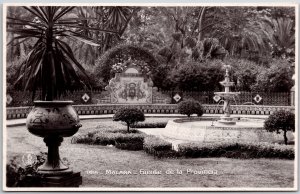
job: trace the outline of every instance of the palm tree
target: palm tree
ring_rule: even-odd
[[[92,39],[100,45],[99,47],[91,46],[93,45],[86,44],[83,42],[79,42],[79,45],[77,42],[71,41],[70,40],[71,48],[75,49],[74,50],[74,53],[77,58],[82,62],[85,67],[86,68],[90,67],[90,64],[94,64],[96,59],[97,59],[100,54],[99,49],[100,46],[101,48],[101,43],[97,40],[99,40],[99,36],[103,35],[103,33],[98,31],[92,30],[89,29],[92,28],[97,28],[101,29],[101,26],[98,25],[96,14],[93,8],[91,7],[76,7],[74,14],[79,18],[85,18],[77,24],[83,28],[76,29],[76,32],[84,36],[88,37]]]
[[[41,89],[41,100],[51,101],[58,98],[68,90],[72,90],[77,85],[82,83],[82,77],[87,76],[84,69],[75,57],[71,48],[65,41],[66,39],[70,39],[74,41],[80,41],[95,46],[99,46],[98,44],[94,43],[92,39],[76,32],[75,29],[82,29],[82,26],[78,25],[79,21],[83,18],[71,18],[67,16],[75,7],[43,6],[35,6],[31,7],[22,7],[31,14],[34,20],[32,21],[28,19],[13,17],[7,17],[8,31],[17,34],[10,43],[12,43],[18,40],[30,40],[34,39],[35,43],[32,49],[22,63],[18,73],[18,77],[15,83],[17,84],[23,81],[24,90],[32,90],[33,99],[38,88]],[[88,28],[90,30],[95,30],[110,33],[116,33],[111,31]]]
[[[103,42],[104,44],[103,48],[103,52],[107,51],[114,43],[114,42],[122,40],[121,39],[121,37],[125,31],[131,19],[134,14],[139,8],[133,8],[127,7],[116,6],[112,7],[107,7],[108,15],[107,19],[104,24],[105,28],[106,29],[118,32],[118,33],[113,35],[111,34],[105,34],[103,38]]]
[[[221,8],[214,10],[217,16],[216,18],[212,17],[208,22],[211,23],[215,20],[216,24],[209,29],[209,34],[213,37],[219,39],[221,43],[224,47],[228,51],[230,55],[242,55],[242,53],[247,51],[250,52],[262,53],[269,50],[269,46],[265,36],[261,28],[261,19],[259,14],[252,14],[252,11],[256,8],[237,8],[233,7],[231,8]]]
[[[121,38],[127,27],[133,15],[139,8],[121,7],[105,7],[99,6],[97,7],[78,7],[74,10],[74,14],[79,18],[87,18],[78,23],[82,28],[77,30],[76,32],[92,39],[100,45],[99,47],[96,47],[82,43],[79,44],[72,42],[72,48],[74,48],[74,52],[81,60],[85,64],[87,68],[91,68],[95,62],[98,57],[114,45],[122,41]],[[90,28],[94,28],[111,30],[117,32],[113,34],[104,33],[94,30],[90,30]]]
[[[285,58],[289,57],[294,58],[295,52],[295,25],[292,19],[288,18],[283,18],[273,19],[265,18],[263,25],[260,27],[262,28],[265,35],[267,36],[273,50],[273,55],[279,57]]]

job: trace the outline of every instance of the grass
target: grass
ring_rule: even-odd
[[[61,157],[66,157],[70,162],[73,169],[81,172],[83,179],[83,187],[152,187],[156,188],[161,187],[165,188],[172,187],[241,187],[254,188],[261,187],[268,188],[293,187],[294,173],[294,160],[270,159],[257,159],[245,160],[225,158],[207,158],[185,159],[157,159],[141,151],[132,151],[120,150],[113,147],[94,145],[71,144],[71,138],[65,138],[60,148]],[[26,130],[25,126],[9,127],[7,130],[7,154],[10,159],[13,156],[21,156],[25,152],[32,152],[47,151],[46,147],[42,139],[32,135]],[[92,131],[101,126],[108,129],[125,129],[122,124],[108,120],[87,120],[82,122],[83,126],[78,133],[84,134],[88,131]],[[174,170],[178,169],[183,171],[183,174],[177,174],[171,175],[163,173],[160,175],[144,175],[137,172],[141,169],[164,171],[169,169]],[[105,173],[106,170],[124,170],[133,171],[139,173],[136,175],[131,175],[91,174],[91,171],[101,173]],[[195,175],[186,173],[186,169],[199,170],[215,170],[219,173],[216,175]]]

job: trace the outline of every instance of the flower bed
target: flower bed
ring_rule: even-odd
[[[290,159],[294,159],[294,147],[290,146],[275,144],[265,143],[249,142],[245,143],[223,142],[218,143],[206,143],[198,144],[194,143],[178,144],[178,155],[190,158],[207,157],[218,157],[239,158],[273,158]]]

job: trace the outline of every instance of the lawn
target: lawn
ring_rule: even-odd
[[[65,138],[60,149],[61,157],[67,157],[75,171],[81,171],[83,178],[83,183],[82,187],[152,187],[156,188],[163,187],[240,187],[255,188],[259,187],[270,188],[280,188],[293,187],[294,175],[294,160],[268,159],[255,159],[247,160],[224,158],[208,158],[186,159],[156,159],[142,151],[132,151],[120,150],[113,147],[95,145],[71,144],[71,138]],[[33,152],[46,151],[46,147],[42,139],[32,135],[26,130],[25,126],[7,127],[7,150],[8,158],[15,156],[20,156],[25,152]],[[111,120],[82,120],[83,126],[78,133],[85,133],[92,130],[96,127],[109,129],[116,128],[127,128],[116,122],[112,123]],[[147,175],[139,172],[143,169],[150,171],[162,172],[158,175]],[[125,171],[132,174],[123,175],[105,174],[107,172],[113,172]],[[175,170],[182,170],[182,174],[166,174],[166,170]],[[199,174],[205,170],[211,170],[216,174]],[[193,171],[198,171],[198,174],[187,173],[188,168]]]

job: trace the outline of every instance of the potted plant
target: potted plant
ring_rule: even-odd
[[[99,46],[89,38],[80,33],[81,29],[97,30],[105,32],[104,30],[94,29],[86,26],[80,25],[80,21],[88,19],[86,18],[68,17],[75,7],[43,6],[34,6],[32,7],[22,7],[34,18],[32,21],[25,18],[19,18],[7,17],[7,31],[17,34],[10,42],[9,44],[19,40],[19,42],[35,39],[35,43],[33,47],[22,63],[15,83],[23,85],[24,89],[32,91],[32,99],[34,99],[38,90],[39,92],[40,101],[34,101],[35,106],[29,114],[27,118],[27,127],[30,133],[44,138],[44,141],[48,147],[48,157],[44,165],[39,168],[38,172],[42,174],[51,176],[72,173],[72,171],[60,161],[59,152],[59,147],[64,137],[73,136],[81,126],[79,122],[79,118],[75,110],[71,105],[73,101],[59,101],[60,97],[68,91],[74,90],[75,86],[82,83],[82,78],[86,79],[87,75],[81,65],[74,56],[72,50],[66,41],[68,39],[84,42],[91,45]]]

